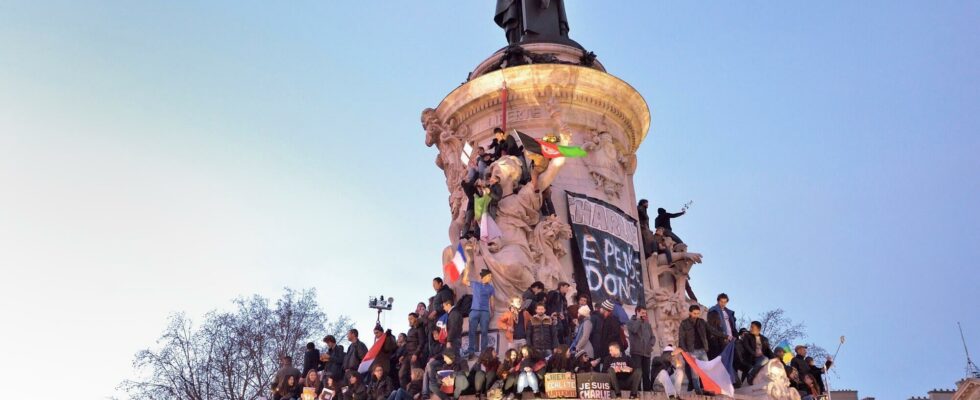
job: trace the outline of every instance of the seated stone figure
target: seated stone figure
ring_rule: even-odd
[[[736,390],[737,394],[766,397],[770,399],[779,400],[800,400],[799,392],[795,389],[790,387],[790,381],[786,373],[785,365],[778,358],[771,358],[754,379],[754,384]]]

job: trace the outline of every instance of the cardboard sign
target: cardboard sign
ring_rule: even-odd
[[[608,399],[613,397],[612,384],[608,375],[599,373],[582,373],[577,374],[578,396],[581,399]]]
[[[577,193],[566,192],[570,224],[574,236],[573,245],[573,259],[576,279],[579,293],[590,293],[592,302],[600,303],[607,299],[619,298],[624,306],[634,306],[644,304],[644,295],[641,272],[641,239],[638,221],[610,203]]]
[[[572,373],[547,373],[544,380],[545,384],[545,392],[549,398],[575,398],[578,394],[576,389],[577,385],[576,376]]]
[[[304,387],[301,396],[301,400],[315,400],[317,396],[315,390],[317,389],[313,387]]]

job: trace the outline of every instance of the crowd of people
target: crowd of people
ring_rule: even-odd
[[[360,340],[357,329],[348,331],[346,352],[333,336],[324,337],[322,349],[309,342],[301,369],[294,368],[290,357],[282,357],[282,367],[273,379],[273,400],[299,399],[304,387],[312,388],[318,399],[381,400],[456,399],[465,394],[485,398],[491,393],[511,399],[525,393],[543,395],[545,374],[558,372],[608,374],[614,396],[636,398],[641,391],[664,391],[667,386],[679,388],[686,379],[688,391],[704,395],[699,375],[683,361],[682,352],[702,361],[718,357],[730,342],[734,342],[735,386],[750,385],[770,359],[782,359],[784,349],[771,347],[759,321],[752,321],[748,329],[738,329],[734,312],[728,308],[729,297],[723,292],[702,319],[702,307],[693,304],[678,330],[678,342],[655,351],[655,337],[645,309],[637,306],[630,316],[623,305],[614,298],[593,305],[588,294],[572,295],[570,285],[564,282],[549,291],[541,282],[535,282],[518,298],[514,298],[495,326],[510,346],[505,350],[489,345],[489,324],[493,311],[493,287],[491,271],[484,270],[467,282],[473,293],[459,296],[439,278],[432,279],[435,295],[407,316],[408,331],[397,336],[377,325],[373,331],[376,340],[389,336],[366,374],[357,372],[370,347]],[[797,346],[793,360],[785,366],[787,375],[803,399],[815,399],[826,393],[822,377],[832,360],[817,367],[804,346]],[[463,320],[469,320],[468,342],[463,346]]]
[[[332,336],[323,337],[323,348],[308,342],[301,369],[294,368],[292,359],[285,355],[271,385],[273,400],[301,399],[305,389],[319,400],[387,400],[454,399],[467,395],[515,398],[529,392],[539,396],[543,394],[546,373],[603,374],[610,384],[613,396],[636,398],[641,391],[663,391],[680,386],[686,379],[689,392],[704,393],[699,375],[683,360],[682,352],[704,362],[719,356],[732,343],[734,347],[733,367],[738,371],[732,382],[735,386],[751,383],[770,359],[782,357],[783,348],[772,349],[759,321],[752,321],[748,329],[737,329],[735,314],[728,308],[728,296],[722,293],[703,319],[701,306],[691,305],[688,318],[682,321],[677,332],[678,342],[658,350],[646,309],[632,306],[632,316],[615,297],[595,303],[589,293],[573,294],[571,285],[565,281],[550,289],[541,282],[533,282],[520,297],[511,299],[495,325],[508,347],[504,349],[491,345],[490,324],[495,314],[493,276],[487,268],[473,274],[467,267],[460,278],[470,293],[459,295],[439,277],[432,279],[433,296],[407,315],[408,330],[395,336],[378,324],[373,330],[375,343],[381,343],[367,370],[362,364],[370,351],[355,328],[347,332],[347,350]],[[546,161],[524,151],[510,134],[497,127],[489,148],[477,147],[470,158],[466,178],[460,183],[468,202],[461,238],[481,237],[480,216],[496,218],[497,202],[506,195],[488,169],[493,162],[505,156],[516,156],[523,169],[517,187],[536,184],[536,175],[542,171]],[[663,256],[672,265],[674,253],[686,251],[686,246],[671,228],[671,219],[685,215],[686,209],[674,214],[659,207],[652,230],[645,198],[637,206],[646,258]],[[785,367],[788,377],[804,399],[816,398],[825,393],[822,376],[832,361],[817,367],[801,345],[796,348],[797,356]],[[555,214],[547,188],[543,194],[542,215]],[[688,283],[686,290],[690,300],[698,301]],[[469,327],[465,347],[463,343],[464,323]]]

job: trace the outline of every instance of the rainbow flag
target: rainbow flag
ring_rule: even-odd
[[[780,341],[777,345],[778,348],[781,348],[785,351],[782,359],[783,363],[788,365],[792,359],[794,354],[792,349],[789,343],[785,339]]]

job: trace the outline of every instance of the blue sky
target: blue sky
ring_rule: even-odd
[[[411,304],[430,295],[429,279],[436,274],[449,220],[443,177],[433,164],[434,149],[425,148],[418,116],[464,80],[468,71],[503,44],[503,33],[491,22],[492,2],[138,2],[0,1],[0,269],[0,307],[14,328],[0,330],[0,358],[21,361],[1,367],[4,378],[35,388],[49,372],[73,366],[58,379],[79,399],[112,396],[116,384],[129,376],[132,354],[155,341],[169,313],[182,310],[197,316],[242,294],[277,295],[282,287],[316,287],[329,314],[349,314],[366,327],[373,319],[365,298],[380,291],[397,299],[391,323],[398,330]],[[634,85],[652,106],[652,128],[638,155],[637,194],[672,209],[694,199],[692,211],[673,225],[706,260],[693,273],[693,288],[706,300],[727,291],[737,312],[753,314],[778,306],[808,325],[810,340],[831,348],[839,335],[848,335],[832,385],[887,399],[920,395],[935,387],[951,387],[963,374],[964,360],[955,321],[962,321],[970,348],[980,354],[980,318],[975,310],[980,212],[980,4],[973,2],[567,2],[572,37],[596,54],[611,73]]]

